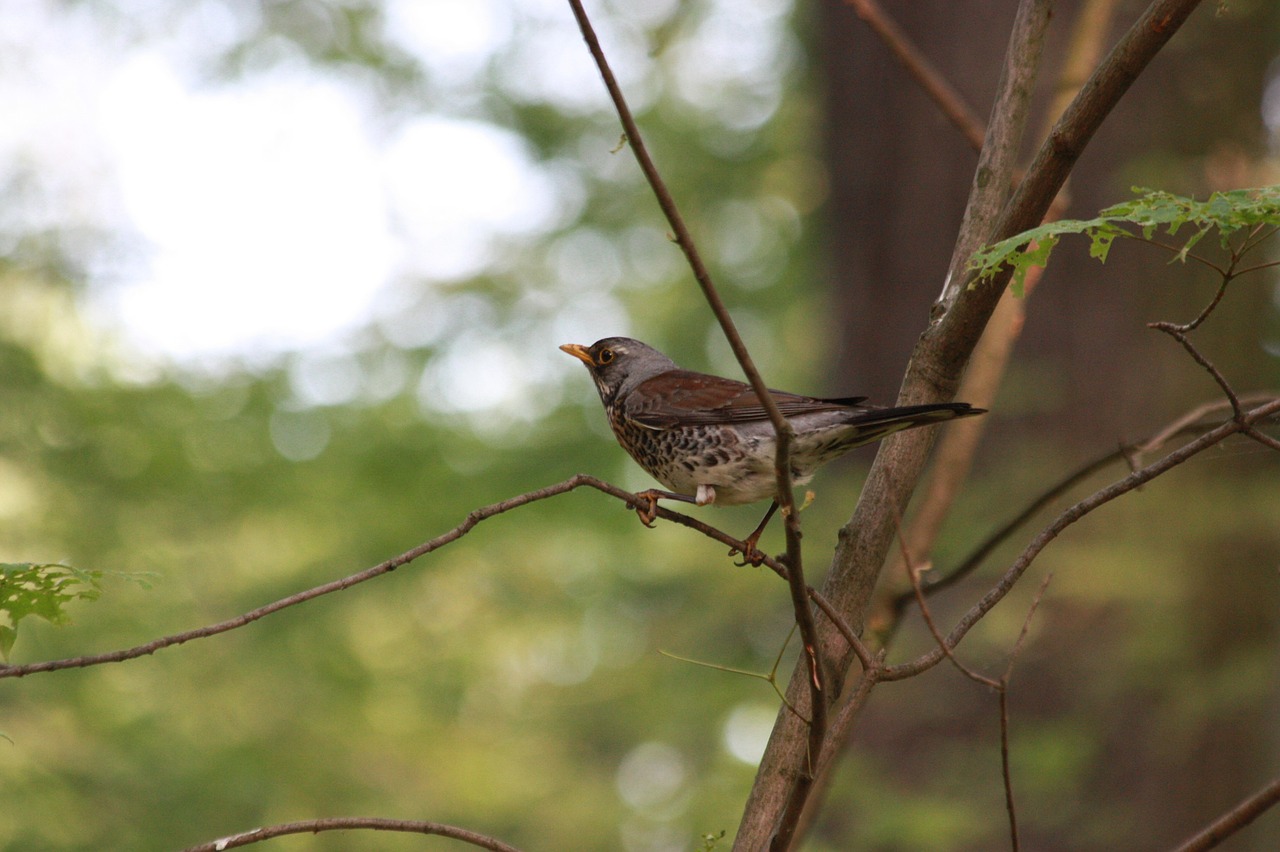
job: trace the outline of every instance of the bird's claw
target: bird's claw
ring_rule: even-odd
[[[757,547],[758,538],[750,537],[743,542],[744,550],[732,546],[728,552],[728,556],[742,555],[742,561],[733,563],[739,567],[744,567],[748,565],[759,567],[768,556]]]
[[[638,517],[642,524],[648,528],[652,528],[657,517],[658,507],[657,501],[659,496],[651,492],[641,492],[635,496],[647,502],[647,506],[641,505],[637,505],[634,507]]]

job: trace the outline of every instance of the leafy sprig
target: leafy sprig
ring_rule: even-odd
[[[1016,295],[1021,295],[1027,272],[1033,267],[1043,267],[1062,236],[1083,233],[1091,238],[1090,255],[1104,263],[1116,238],[1153,239],[1161,230],[1171,238],[1183,232],[1185,239],[1176,249],[1174,260],[1184,262],[1191,250],[1206,236],[1216,230],[1223,248],[1230,250],[1230,238],[1238,232],[1263,227],[1280,227],[1280,185],[1213,193],[1205,202],[1162,191],[1133,188],[1138,197],[1104,209],[1097,218],[1086,220],[1060,220],[1042,225],[981,249],[971,258],[970,269],[977,273],[977,281],[990,279],[1007,266],[1012,269],[1012,286]]]

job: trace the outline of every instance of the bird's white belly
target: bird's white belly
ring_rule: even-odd
[[[771,437],[767,439],[750,438],[751,452],[711,466],[699,467],[692,471],[680,465],[673,465],[657,477],[670,490],[693,497],[697,494],[699,486],[711,486],[715,491],[715,505],[738,505],[774,499],[776,495],[776,475],[774,467],[775,443]],[[803,485],[812,478],[812,471],[804,471],[793,478],[794,485]]]

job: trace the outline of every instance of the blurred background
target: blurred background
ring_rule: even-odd
[[[636,167],[566,4],[555,0],[197,0],[34,0],[0,14],[0,558],[146,575],[146,584],[109,575],[99,602],[74,604],[69,628],[23,620],[13,663],[116,649],[212,622],[371,565],[453,527],[471,509],[587,471],[635,490],[651,484],[614,443],[587,375],[555,346],[630,333],[690,368],[738,373]],[[532,849],[687,850],[736,825],[779,700],[766,682],[673,659],[662,652],[756,672],[791,671],[786,587],[766,569],[735,568],[719,546],[668,524],[646,531],[616,502],[582,491],[490,520],[460,542],[381,579],[148,659],[0,682],[0,848],[166,850],[269,823],[341,814],[451,822]],[[977,157],[846,6],[833,0],[610,0],[588,4],[608,55],[739,326],[771,386],[890,401],[943,276]],[[961,647],[971,665],[999,673],[1041,578],[1055,573],[1012,683],[1013,772],[1025,842],[1040,850],[1159,848],[1185,837],[1274,775],[1280,760],[1280,456],[1237,439],[1091,516],[1049,547],[1018,590]],[[1146,321],[1191,319],[1218,285],[1211,273],[1141,244],[1118,245],[1104,267],[1068,240],[1036,292],[975,473],[934,556],[938,568],[954,563],[1055,478],[1217,396],[1209,377]],[[1187,195],[1274,182],[1280,125],[1280,5],[1241,0],[1202,7],[1104,125],[1073,177],[1070,216],[1086,218],[1144,185]],[[1001,849],[1006,836],[995,698],[944,666],[874,695],[807,849]],[[985,117],[1015,3],[885,1],[884,5]],[[1265,271],[1241,278],[1196,340],[1241,392],[1280,387],[1280,290]],[[867,450],[820,473],[805,523],[810,581],[817,583],[871,457]],[[275,840],[279,849],[447,849],[451,842],[378,833]],[[1049,514],[933,606],[946,625],[987,587]],[[1056,9],[1033,128],[1042,127],[1078,2]],[[1272,813],[1223,848],[1260,851],[1280,845],[1280,819]],[[759,518],[751,507],[694,513],[741,535]],[[892,653],[902,659],[932,642],[913,616]],[[1109,44],[1143,4],[1119,2]],[[1124,474],[1115,468],[1070,498]]]

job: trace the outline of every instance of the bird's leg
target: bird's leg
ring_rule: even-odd
[[[652,527],[657,515],[657,500],[662,499],[672,499],[692,503],[696,502],[695,498],[659,489],[650,489],[645,491],[636,493],[635,496],[641,500],[647,501],[647,507],[636,506],[635,509],[640,520],[646,527]]]
[[[763,561],[766,556],[756,546],[763,532],[778,508],[778,504],[775,499],[771,504],[764,517],[752,533],[743,540],[744,548],[741,552],[744,560],[737,565],[743,566],[750,564],[758,567]],[[732,556],[739,553],[738,548],[731,548],[728,555]]]

